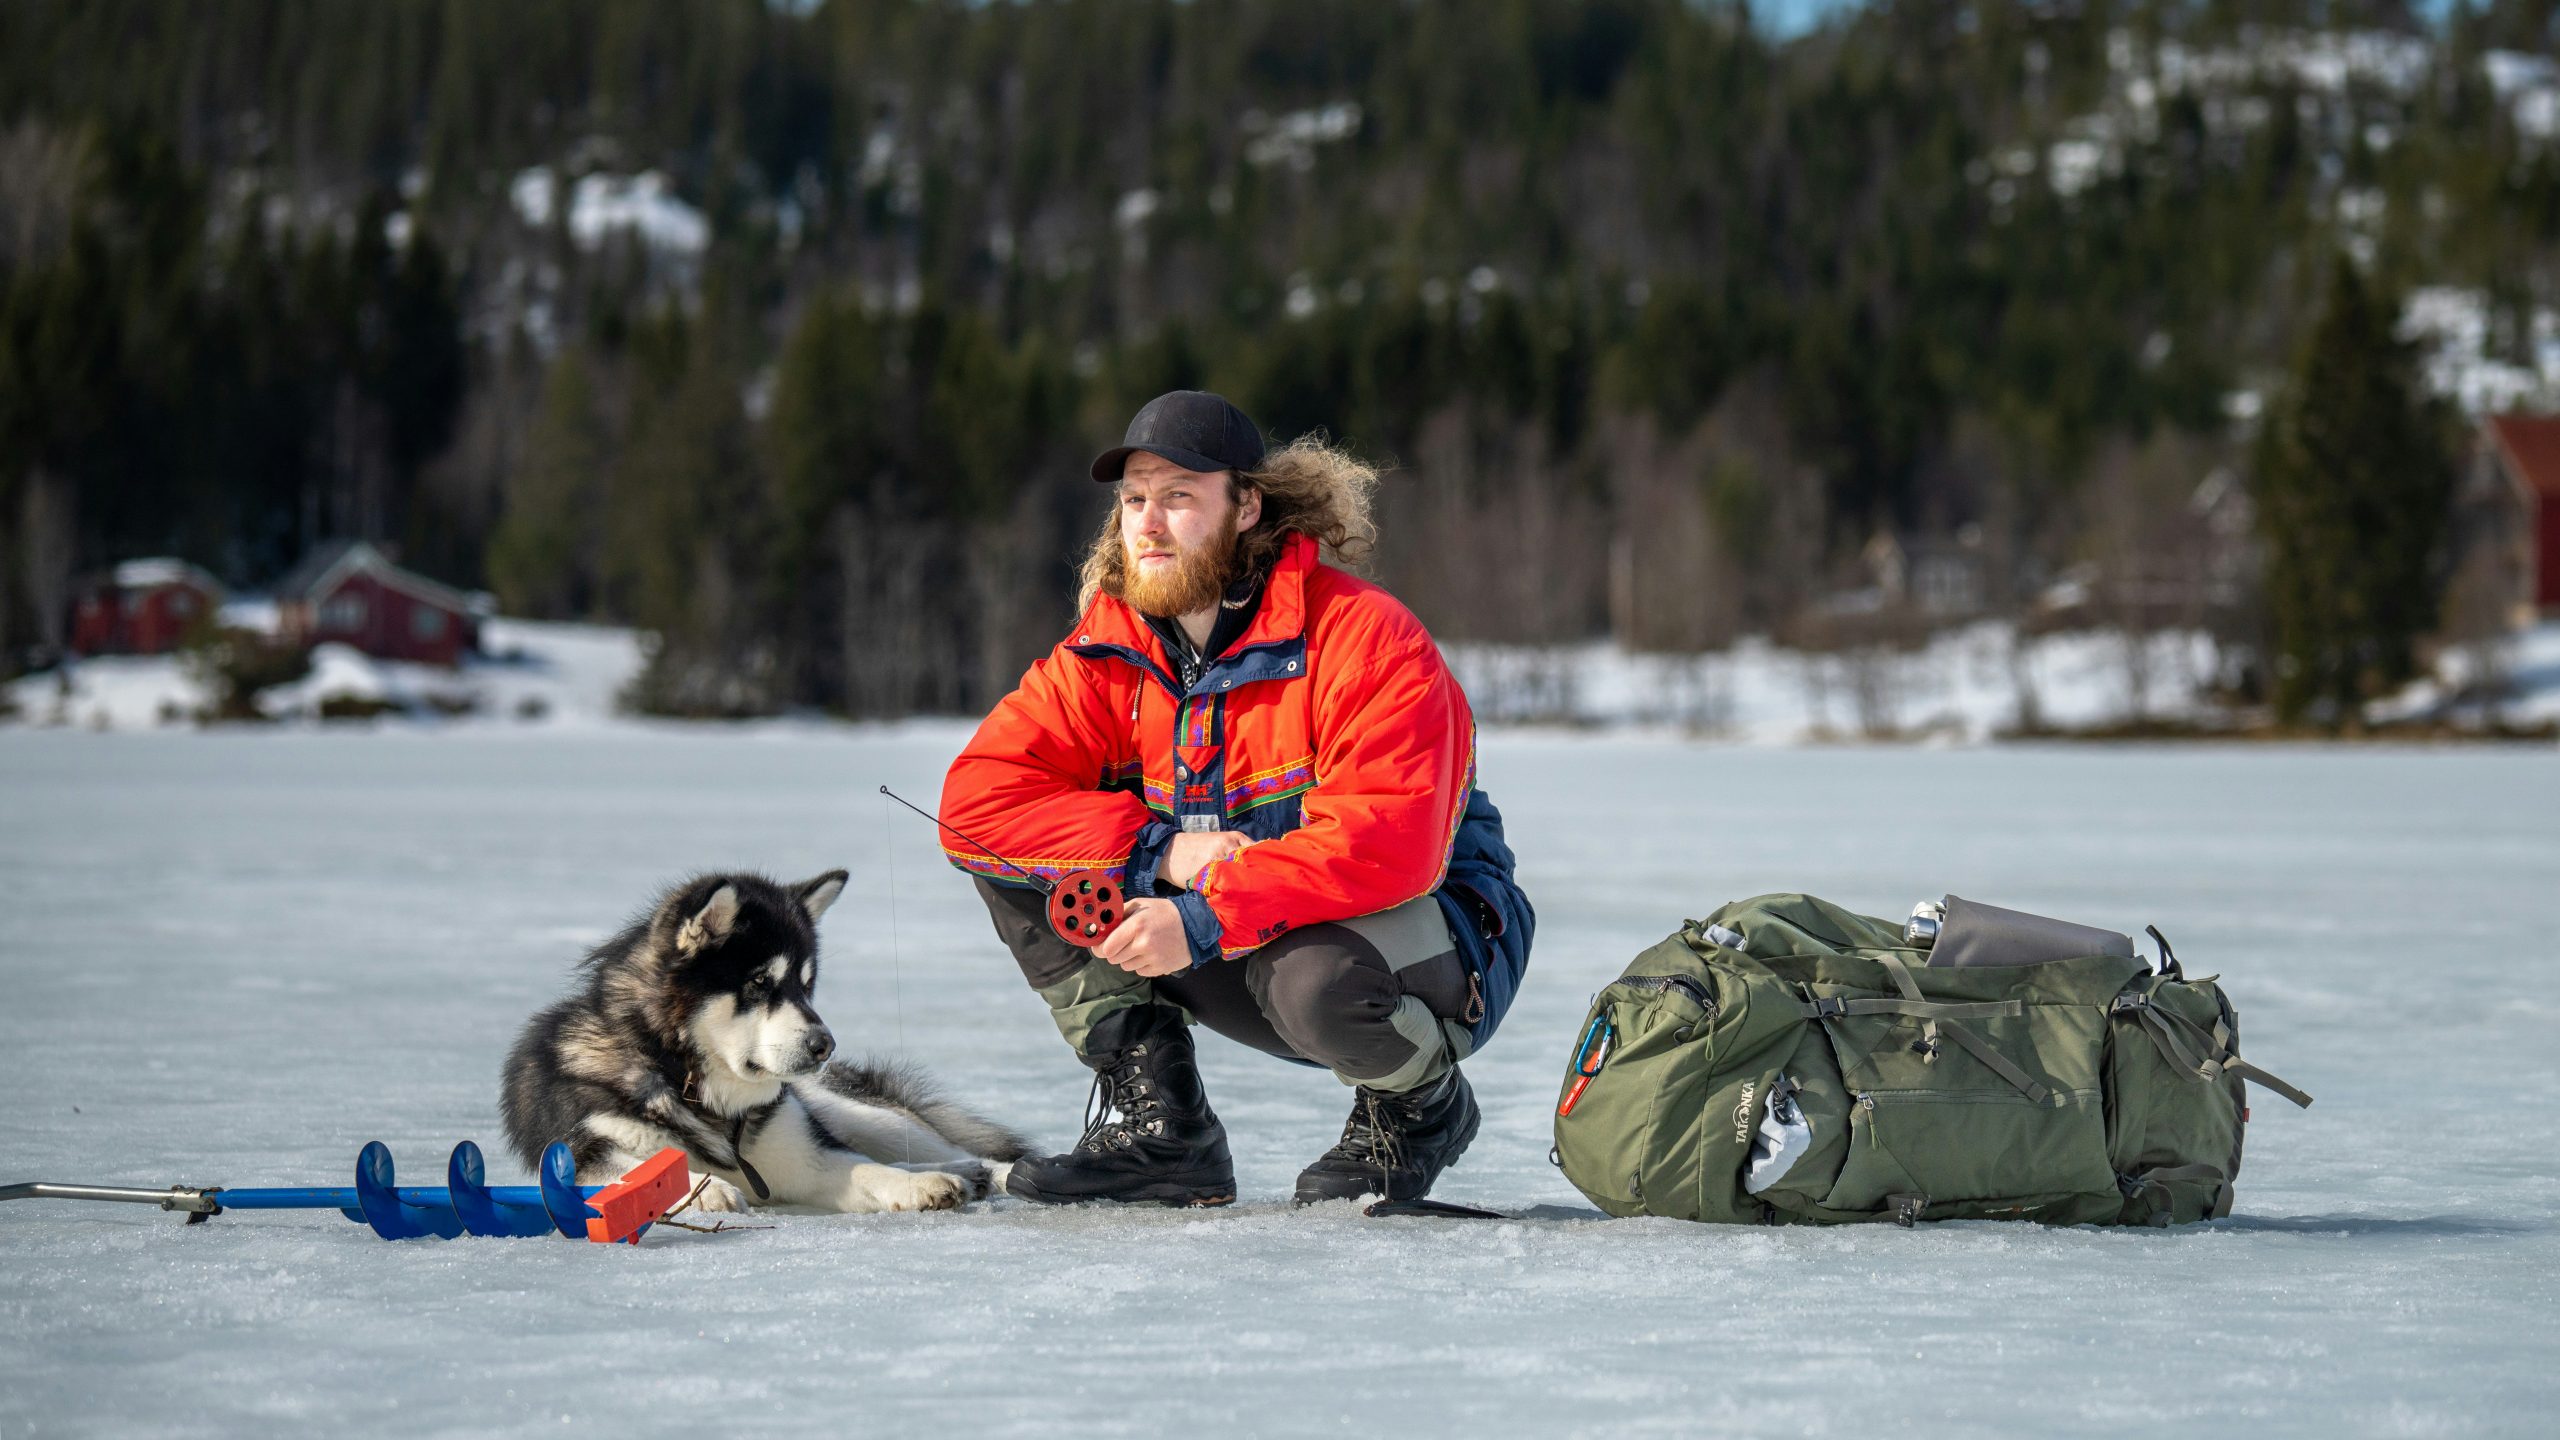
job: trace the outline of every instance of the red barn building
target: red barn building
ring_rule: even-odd
[[[223,601],[223,589],[217,580],[198,567],[176,559],[152,558],[124,562],[83,588],[75,603],[70,644],[75,652],[86,655],[166,653],[177,648],[191,628],[213,616]]]
[[[2495,467],[2510,488],[2517,521],[2515,539],[2520,582],[2517,595],[2520,609],[2548,615],[2560,611],[2560,416],[2505,415],[2490,418],[2484,425],[2483,465]]]
[[[479,646],[479,608],[470,596],[397,566],[367,542],[338,540],[314,550],[277,586],[278,628],[285,639],[296,644],[343,643],[374,657],[453,666]]]

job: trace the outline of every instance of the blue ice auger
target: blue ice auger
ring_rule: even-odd
[[[597,1241],[633,1241],[688,1195],[685,1152],[670,1147],[607,1186],[578,1186],[568,1145],[554,1142],[543,1154],[538,1186],[489,1186],[480,1148],[469,1140],[456,1145],[448,1163],[446,1186],[397,1187],[391,1151],[377,1140],[359,1152],[353,1188],[239,1188],[175,1186],[160,1190],[41,1182],[0,1185],[0,1201],[43,1198],[154,1204],[165,1210],[187,1212],[189,1225],[237,1210],[335,1209],[386,1239],[527,1236],[551,1233]]]

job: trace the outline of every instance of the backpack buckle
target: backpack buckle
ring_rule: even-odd
[[[2148,1008],[2151,997],[2141,992],[2127,992],[2114,997],[2109,1007],[2109,1014],[2119,1014]]]
[[[1842,1017],[1847,1013],[1845,1000],[1839,997],[1823,997],[1812,1001],[1808,1012],[1810,1017],[1818,1020]]]

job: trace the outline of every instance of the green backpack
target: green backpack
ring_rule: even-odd
[[[1648,949],[1595,998],[1558,1100],[1553,1158],[1581,1191],[1610,1214],[1769,1224],[2010,1217],[2056,1224],[2173,1224],[2229,1214],[2248,1114],[2243,1080],[2255,1081],[2306,1107],[2310,1097],[2238,1058],[2235,1013],[2213,978],[2186,979],[2163,942],[2161,971],[2131,954],[2081,954],[2038,962],[1931,967],[1931,952],[1897,925],[1789,893],[1732,903]],[[2077,928],[1975,906],[1976,911],[2073,931]]]

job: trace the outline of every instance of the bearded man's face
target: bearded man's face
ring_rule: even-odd
[[[1130,455],[1119,484],[1120,530],[1126,568],[1121,598],[1142,614],[1170,618],[1197,612],[1215,605],[1236,576],[1237,536],[1260,518],[1260,496],[1249,489],[1238,499],[1228,474],[1192,472],[1148,452]]]

